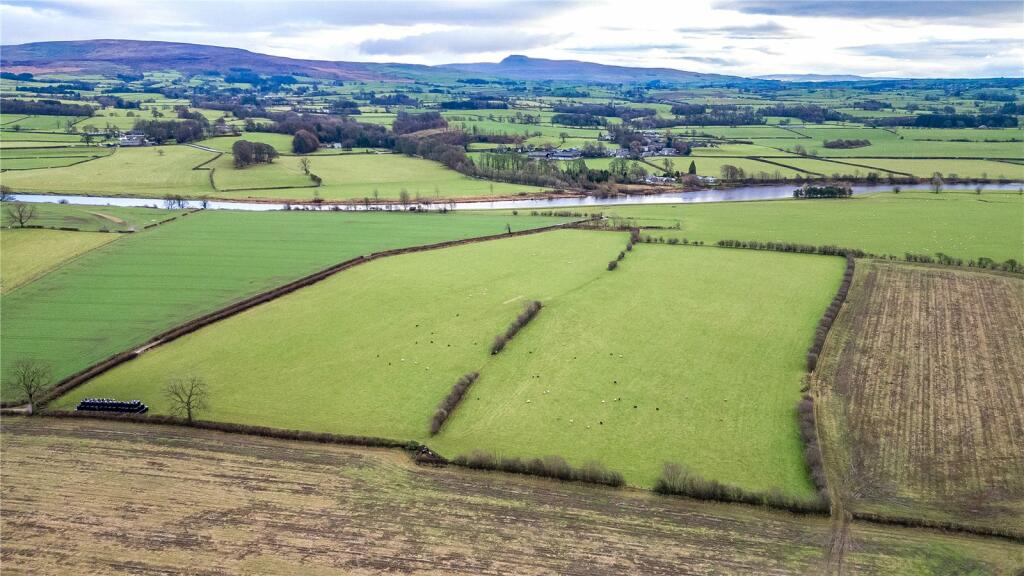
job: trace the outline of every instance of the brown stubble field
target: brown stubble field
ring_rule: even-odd
[[[1024,279],[1008,275],[876,261],[861,261],[846,304],[833,327],[816,378],[819,423],[833,495],[852,513],[952,523],[977,529],[1024,535]]]
[[[381,573],[466,574],[823,574],[830,535],[829,518],[662,497],[636,490],[614,490],[495,473],[416,467],[403,452],[284,441],[192,429],[94,420],[14,417],[3,421],[2,515],[0,556],[5,574],[189,573],[194,574],[377,574]],[[949,573],[1010,574],[1024,563],[1024,547],[1003,540],[852,522],[843,570],[845,574],[916,574]]]

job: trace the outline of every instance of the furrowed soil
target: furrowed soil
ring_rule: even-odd
[[[6,418],[0,440],[4,455],[0,554],[6,574],[130,573],[367,574],[391,573],[446,574],[816,574],[825,572],[825,551],[829,544],[829,520],[739,506],[715,504],[493,473],[415,467],[403,453],[285,441],[181,428],[86,420]],[[849,528],[850,546],[841,568],[845,574],[1009,574],[1024,563],[1024,548],[1006,541],[852,522]]]
[[[1024,535],[1024,344],[1024,279],[1007,275],[873,261],[858,262],[854,285],[827,341],[815,386],[822,399],[819,410],[830,478],[849,511],[948,522]]]

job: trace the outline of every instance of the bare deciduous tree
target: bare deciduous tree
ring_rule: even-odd
[[[171,404],[171,412],[179,416],[185,416],[189,423],[192,423],[196,413],[207,408],[207,389],[205,380],[197,375],[190,375],[185,377],[172,378],[165,387],[165,393]]]
[[[311,166],[311,162],[310,158],[306,157],[301,157],[298,162],[300,168],[304,174],[308,176],[310,173]]]
[[[9,219],[17,223],[19,227],[25,227],[36,215],[36,206],[20,202],[16,202],[7,205],[4,209]]]
[[[8,378],[8,384],[22,392],[28,401],[30,412],[34,409],[36,400],[49,386],[51,379],[51,371],[49,365],[41,361],[32,359],[23,359],[15,362],[9,371]]]

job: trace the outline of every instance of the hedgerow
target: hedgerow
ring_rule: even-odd
[[[479,376],[479,372],[471,372],[461,376],[454,385],[449,393],[440,403],[431,421],[430,430],[430,435],[435,435],[442,427],[448,418],[460,402],[468,389],[475,382]]]
[[[852,282],[854,272],[855,260],[851,254],[846,256],[847,261],[842,282],[834,298],[820,320],[815,334],[815,338],[807,353],[806,363],[808,372],[814,372],[820,355],[829,331],[845,300]]]
[[[491,350],[492,355],[497,354],[502,350],[511,339],[537,315],[543,306],[541,302],[535,300],[525,304],[524,309],[509,326],[504,333],[495,337]]]
[[[829,498],[827,487],[827,480],[822,459],[816,425],[814,409],[814,401],[811,396],[805,395],[798,404],[797,412],[799,428],[804,447],[804,456],[809,472],[822,500],[827,502]]]
[[[705,500],[741,503],[779,508],[802,514],[821,514],[828,513],[829,507],[826,501],[820,498],[808,500],[785,495],[777,490],[766,492],[750,492],[738,487],[703,478],[676,463],[666,462],[654,488],[654,492],[665,495],[676,495]]]
[[[578,468],[571,466],[563,457],[553,455],[525,460],[515,457],[499,457],[492,453],[477,450],[468,455],[460,455],[451,460],[451,464],[473,469],[490,470],[552,478],[567,481],[577,481],[619,487],[625,483],[621,473],[607,469],[602,463],[591,461]]]

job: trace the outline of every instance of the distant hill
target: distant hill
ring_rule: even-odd
[[[394,75],[380,71],[378,65],[360,63],[294,59],[256,53],[241,49],[183,43],[127,40],[88,40],[32,43],[0,46],[0,65],[6,71],[38,74],[64,72],[103,74],[142,72],[173,69],[185,73],[195,73],[207,71],[227,72],[232,68],[246,68],[264,74],[300,74],[308,76],[346,80],[370,80],[393,79]]]
[[[512,55],[497,63],[472,63],[429,66],[395,63],[390,64],[296,59],[257,53],[242,49],[172,42],[102,39],[98,40],[46,42],[0,46],[0,66],[8,72],[100,74],[137,73],[174,69],[185,74],[215,71],[226,74],[233,68],[244,68],[263,74],[291,74],[343,80],[389,80],[476,77],[518,80],[556,80],[574,82],[643,83],[654,81],[670,83],[720,83],[733,82],[754,83],[759,81],[739,77],[662,68],[624,67],[572,60],[551,60]]]
[[[753,78],[764,80],[775,80],[789,82],[845,82],[883,80],[894,80],[898,78],[890,77],[869,77],[854,75],[834,75],[812,74],[775,74],[769,75],[757,76]]]
[[[511,55],[497,63],[469,63],[441,65],[436,67],[484,76],[517,80],[557,80],[566,81],[624,83],[655,81],[676,82],[743,81],[740,77],[701,73],[665,68],[649,68],[614,66],[574,60],[554,60],[534,58],[520,55]]]

